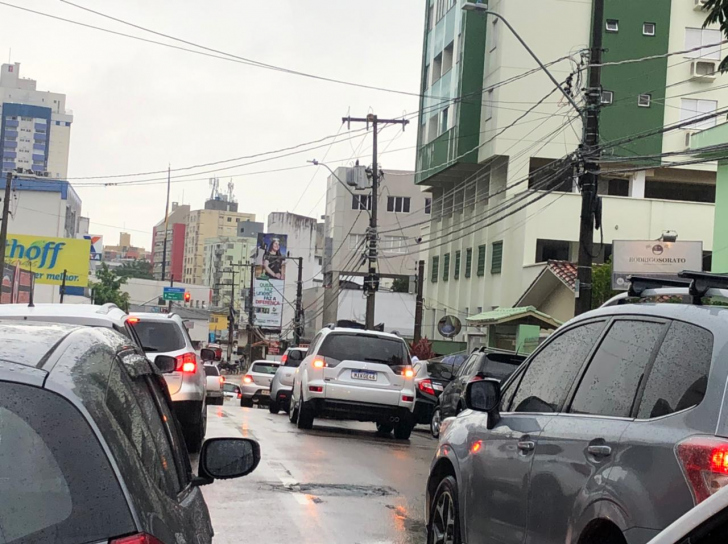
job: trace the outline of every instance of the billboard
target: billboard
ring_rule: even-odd
[[[281,329],[284,300],[287,246],[287,235],[281,235],[270,233],[258,233],[255,261],[253,306],[255,318],[254,325],[266,329]]]
[[[90,261],[101,261],[103,254],[103,237],[100,235],[84,235],[84,239],[89,240],[90,242]]]
[[[12,265],[6,264],[3,271],[2,278],[2,282],[0,299],[3,304],[12,303],[28,303],[30,299],[30,292],[32,288],[31,275],[30,271],[21,269],[19,265]]]
[[[612,290],[626,290],[630,287],[628,277],[632,275],[639,275],[654,276],[667,275],[674,276],[684,270],[702,271],[703,246],[701,241],[683,241],[675,242],[614,240],[613,245],[613,251]]]
[[[27,235],[18,235],[8,234],[5,250],[6,264],[19,264],[22,268],[30,270],[35,274],[35,282],[39,284],[62,285],[63,271],[66,270],[66,286],[88,287],[89,260],[90,256],[90,240],[82,239],[55,238]]]

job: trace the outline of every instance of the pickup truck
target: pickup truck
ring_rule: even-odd
[[[225,377],[221,375],[218,366],[213,364],[205,364],[204,369],[206,377],[207,386],[206,401],[206,405],[223,405],[224,401],[223,388],[225,381]]]

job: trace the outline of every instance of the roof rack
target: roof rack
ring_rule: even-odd
[[[627,298],[642,298],[647,290],[665,289],[667,291],[658,294],[680,296],[690,296],[693,305],[701,305],[703,297],[710,296],[728,296],[727,293],[709,292],[713,290],[728,290],[728,275],[697,271],[686,270],[677,274],[678,278],[671,277],[665,278],[656,277],[634,276],[629,277],[631,284],[628,292],[615,296],[602,306],[625,303]]]
[[[644,291],[650,289],[655,289],[667,287],[689,288],[692,281],[688,279],[658,278],[654,277],[636,276],[634,275],[629,277],[631,284],[628,292],[630,297],[641,297]]]

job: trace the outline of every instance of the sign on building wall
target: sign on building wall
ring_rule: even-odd
[[[650,276],[669,275],[673,276],[684,270],[702,271],[703,246],[701,241],[679,241],[675,242],[614,240],[613,245],[613,251],[612,290],[626,290],[630,287],[628,277],[632,275],[645,275]]]
[[[3,304],[12,303],[28,303],[30,299],[31,283],[31,275],[30,271],[22,269],[18,264],[12,265],[6,264],[3,272],[2,279],[1,300]]]
[[[8,234],[5,251],[6,263],[20,266],[25,269],[31,270],[35,275],[35,283],[42,284],[61,285],[63,280],[63,271],[66,270],[66,286],[88,287],[88,281],[90,250],[90,240],[82,239],[58,238],[43,237],[28,235],[16,235]]]
[[[90,261],[101,261],[103,254],[103,237],[100,235],[84,235],[84,239],[89,240],[90,242]]]
[[[257,241],[255,264],[253,306],[255,317],[254,321],[255,325],[265,329],[281,329],[283,312],[286,268],[285,258],[287,254],[287,235],[280,235],[269,233],[259,233]]]

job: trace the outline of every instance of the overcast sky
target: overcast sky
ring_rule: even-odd
[[[336,134],[346,113],[362,117],[371,111],[382,117],[395,117],[418,110],[418,98],[324,82],[184,52],[105,33],[0,5],[3,31],[0,35],[0,58],[21,63],[21,76],[38,80],[38,89],[64,93],[74,117],[71,135],[69,178],[148,172],[197,165],[289,147]],[[246,0],[73,0],[78,4],[169,35],[247,58],[331,78],[414,92],[418,92],[425,0],[310,0],[265,2]],[[323,213],[326,169],[306,165],[306,160],[326,157],[333,168],[360,156],[364,164],[371,163],[371,134],[358,133],[355,139],[284,158],[243,166],[248,160],[175,173],[179,175],[225,168],[217,173],[201,173],[172,184],[171,200],[202,208],[210,193],[208,177],[218,176],[223,187],[233,178],[240,211],[252,212],[263,222],[271,211],[289,211],[317,217]],[[117,243],[120,230],[132,233],[132,243],[150,248],[152,226],[164,216],[165,183],[122,187],[82,187],[95,180],[74,180],[74,185],[83,201],[83,215],[90,217],[92,234],[102,234],[106,245]],[[84,11],[55,0],[7,0],[13,4],[73,20],[187,47]],[[414,120],[403,135],[394,127],[380,134],[380,151],[404,150],[381,155],[383,168],[414,169],[416,124]],[[282,172],[247,175],[254,172],[300,166],[306,167]],[[157,175],[112,180],[157,179]],[[350,138],[344,126],[338,139]]]

